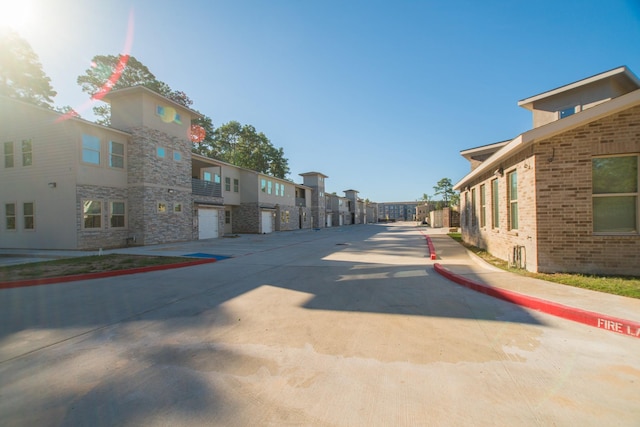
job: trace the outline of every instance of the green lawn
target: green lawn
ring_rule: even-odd
[[[540,273],[532,273],[521,269],[509,268],[507,262],[493,256],[484,250],[467,244],[462,241],[461,233],[449,233],[449,236],[489,263],[499,268],[521,275],[576,287],[588,289],[623,296],[640,299],[640,277],[630,276],[604,276],[566,273],[556,273],[552,274]]]

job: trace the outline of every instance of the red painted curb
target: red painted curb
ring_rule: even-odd
[[[432,260],[436,260],[436,253],[435,248],[430,237],[427,234],[426,236],[427,244],[429,248],[430,255],[430,259]]]
[[[435,271],[450,280],[456,283],[471,289],[502,300],[576,322],[613,332],[637,338],[640,338],[640,323],[622,319],[548,301],[507,290],[490,286],[473,281],[465,277],[453,273],[445,268],[437,262],[434,266]]]
[[[125,275],[156,271],[193,266],[203,264],[216,262],[216,259],[199,259],[201,260],[189,261],[180,263],[166,264],[155,266],[133,268],[131,269],[82,274],[67,276],[47,278],[22,280],[6,282],[0,282],[0,289],[5,289],[52,284],[69,282],[92,279]]]

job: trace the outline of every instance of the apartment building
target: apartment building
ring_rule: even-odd
[[[639,192],[640,132],[640,81],[628,68],[623,66],[520,100],[517,105],[532,111],[533,128],[511,140],[481,146],[460,152],[470,161],[471,171],[455,185],[454,189],[461,191],[461,227],[464,241],[485,249],[515,266],[535,272],[569,272],[632,275],[640,275],[640,196]]]

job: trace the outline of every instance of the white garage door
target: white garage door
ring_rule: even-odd
[[[328,227],[332,227],[332,216],[330,215],[329,214],[326,218],[326,226]]]
[[[199,208],[198,213],[199,239],[218,238],[218,210],[214,209],[205,209]]]
[[[262,222],[262,233],[267,234],[265,233],[270,233],[273,231],[273,227],[272,214],[270,211],[263,211],[261,212]]]

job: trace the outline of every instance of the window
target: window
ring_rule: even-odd
[[[13,142],[4,142],[4,164],[5,168],[10,168],[14,167],[14,147]]]
[[[275,193],[276,195],[280,195],[280,184],[276,182],[275,185]]]
[[[280,195],[284,197],[285,195],[285,188],[284,184],[281,184],[280,191]]]
[[[174,161],[178,162],[181,161],[181,153],[178,151],[174,151],[173,153],[173,157]]]
[[[100,165],[100,158],[101,146],[99,138],[89,135],[82,135],[82,161],[86,163]]]
[[[231,192],[231,178],[229,177],[225,177],[225,191]]]
[[[576,113],[577,107],[575,106],[574,106],[567,108],[563,109],[558,112],[558,118],[561,119],[567,117]]]
[[[233,182],[234,187],[233,191],[237,193],[239,192],[239,181],[238,179],[234,179]]]
[[[113,168],[124,168],[124,144],[112,141],[109,141],[109,166]]]
[[[23,140],[22,143],[22,165],[25,166],[31,166],[33,161],[32,141],[30,139],[28,140]]]
[[[486,187],[483,183],[480,187],[480,226],[482,227],[486,227]]]
[[[212,174],[210,172],[206,171],[204,171],[203,174],[203,180],[211,182],[212,180]]]
[[[6,203],[5,206],[5,226],[6,230],[16,230],[16,220],[15,203]]]
[[[158,158],[165,158],[166,153],[165,152],[165,148],[163,147],[157,147],[156,153]]]
[[[471,226],[475,226],[477,222],[476,209],[476,190],[474,187],[471,191]]]
[[[23,204],[23,208],[24,230],[31,230],[35,229],[34,202],[27,202]]]
[[[470,206],[468,198],[468,193],[466,190],[464,193],[464,204],[465,208],[464,223],[465,227],[468,227],[469,223],[469,217],[471,214],[470,210]]]
[[[492,228],[496,229],[499,228],[499,194],[498,179],[493,179],[492,182],[492,188],[491,192],[492,202]]]
[[[265,179],[261,179],[261,190],[262,192],[266,192],[266,181]]]
[[[514,171],[508,174],[508,181],[509,185],[508,190],[509,212],[509,229],[514,230],[518,230],[518,198],[517,171]]]
[[[160,213],[166,213],[167,211],[167,203],[163,201],[159,201],[158,203],[157,201],[157,212]]]
[[[97,229],[101,228],[102,202],[93,200],[84,200],[83,203],[83,228],[88,229]]]
[[[267,194],[272,194],[272,181],[267,181]]]
[[[182,205],[181,203],[177,203],[175,204],[174,205],[174,213],[181,213],[182,211]]]
[[[231,211],[227,210],[225,212],[225,224],[231,224]]]
[[[114,201],[110,203],[110,228],[125,228],[125,203],[121,201]]]
[[[592,159],[592,182],[593,232],[617,232],[621,233],[638,232],[638,201],[639,197],[638,170],[639,155],[629,156],[609,157]]]
[[[218,184],[222,183],[221,182],[221,176],[219,174],[215,173],[214,174],[214,182]]]

